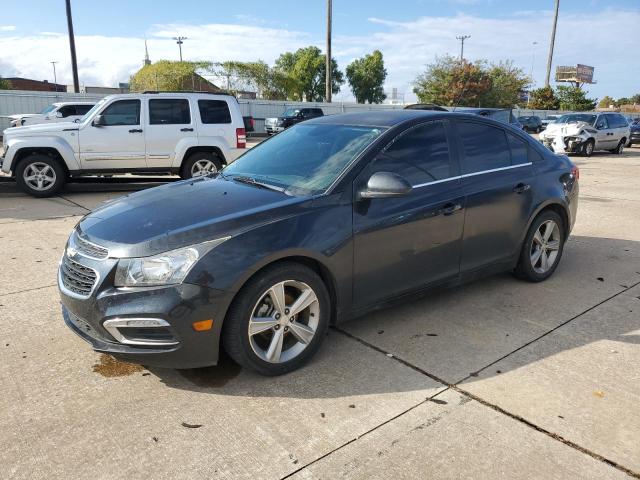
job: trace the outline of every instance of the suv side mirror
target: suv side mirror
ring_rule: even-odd
[[[412,191],[412,187],[406,179],[394,173],[381,171],[374,173],[369,179],[366,187],[357,194],[358,199],[386,198],[397,197],[406,195]]]
[[[98,127],[102,127],[107,125],[107,123],[103,115],[96,115],[93,120],[92,123],[93,126]]]

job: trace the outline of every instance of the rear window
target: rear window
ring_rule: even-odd
[[[198,103],[202,124],[227,124],[232,123],[231,114],[227,102],[220,100],[199,100]]]
[[[474,173],[511,166],[510,150],[505,133],[502,129],[496,128],[492,126],[469,122],[460,122],[458,125],[458,131],[461,141],[463,149],[463,162],[462,164],[463,174]]]
[[[191,124],[189,104],[188,100],[184,99],[151,99],[149,102],[149,110],[150,124],[153,125],[178,124]]]

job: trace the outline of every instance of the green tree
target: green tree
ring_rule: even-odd
[[[198,74],[199,71],[211,70],[212,64],[208,62],[188,62],[161,60],[152,64],[143,66],[140,70],[133,75],[130,80],[130,88],[132,92],[136,92],[148,90],[170,91],[191,90],[199,89],[198,83],[202,81]]]
[[[347,66],[345,72],[352,91],[358,103],[382,103],[386,97],[383,90],[383,86],[387,73],[384,64],[383,55],[379,50],[375,50],[370,54],[355,60]]]
[[[12,88],[11,82],[0,77],[0,90],[8,90]]]
[[[228,90],[237,92],[242,90],[255,91],[259,98],[270,100],[286,100],[287,77],[275,69],[270,67],[266,62],[260,60],[253,62],[248,62],[230,61],[219,63],[214,65],[211,71],[216,76],[224,79],[225,86]]]
[[[415,79],[413,91],[421,102],[450,106],[477,106],[482,97],[491,88],[491,80],[482,62],[471,63],[465,60],[461,61],[448,55],[443,57],[437,57],[434,63],[427,65],[426,70]]]
[[[531,81],[525,74],[522,69],[515,67],[512,61],[509,60],[489,65],[487,72],[490,80],[490,87],[484,94],[480,95],[479,102],[483,107],[506,108],[511,108],[520,102],[522,92]]]
[[[607,95],[608,96],[605,96],[599,101],[598,106],[600,108],[608,108],[612,105],[616,105],[616,101],[611,97]]]
[[[558,86],[556,90],[556,95],[559,101],[560,107],[562,110],[583,111],[593,110],[597,104],[597,99],[590,99],[586,97],[586,92],[580,88],[573,86]]]
[[[535,109],[546,110],[556,110],[560,108],[560,104],[558,99],[556,97],[553,89],[549,86],[536,89],[531,92],[531,98],[529,104],[529,108]]]
[[[640,93],[633,95],[630,99],[632,104],[640,104]]]
[[[619,107],[623,105],[627,105],[632,103],[631,99],[627,97],[622,97],[618,99],[613,103],[618,107]]]
[[[326,70],[325,55],[321,53],[320,49],[314,46],[299,48],[296,52],[285,52],[276,60],[275,70],[283,75],[282,80],[286,93],[288,99],[312,101],[323,101],[325,97],[325,74]],[[338,69],[337,62],[332,58],[332,93],[338,93],[344,81],[342,72]]]

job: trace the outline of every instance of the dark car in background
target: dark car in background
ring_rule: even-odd
[[[272,135],[280,132],[294,125],[303,121],[323,116],[324,114],[321,108],[314,107],[312,108],[303,108],[296,107],[285,110],[281,116],[273,118],[265,118],[265,130],[268,135]]]
[[[150,366],[185,368],[217,364],[221,347],[238,363],[266,375],[282,374],[299,367],[312,357],[325,339],[328,326],[437,287],[452,286],[498,272],[512,271],[519,277],[536,283],[550,277],[557,267],[576,217],[579,171],[566,156],[554,154],[524,132],[481,116],[455,113],[396,110],[327,116],[304,122],[254,147],[219,173],[134,193],[101,207],[83,218],[72,232],[59,266],[59,283],[64,321],[96,350]]]
[[[520,116],[517,118],[520,123],[525,131],[531,133],[539,133],[543,130],[542,121],[540,117],[536,116]]]
[[[445,112],[450,111],[446,108],[432,103],[419,103],[415,104],[406,105],[403,109],[414,110],[439,111],[443,111]]]
[[[627,145],[629,147],[636,144],[640,144],[640,118],[634,118],[629,124],[630,130],[630,134],[629,139]]]

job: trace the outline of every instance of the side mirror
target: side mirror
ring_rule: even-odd
[[[366,188],[358,192],[358,199],[386,198],[397,197],[406,195],[412,191],[412,187],[407,180],[397,174],[389,172],[376,172],[368,180]]]
[[[94,118],[93,122],[92,120],[92,125],[96,127],[102,127],[107,125],[105,118],[104,119],[103,115],[96,115]]]

